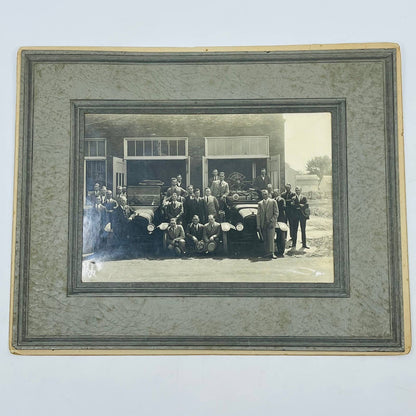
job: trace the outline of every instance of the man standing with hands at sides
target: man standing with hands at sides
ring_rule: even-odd
[[[306,222],[309,217],[310,210],[307,202],[307,198],[301,194],[301,188],[296,186],[295,191],[295,195],[292,199],[293,213],[292,247],[296,249],[298,227],[300,222],[301,233],[302,239],[302,247],[307,249],[311,248],[306,245]]]
[[[203,199],[204,203],[204,218],[203,222],[207,221],[209,215],[213,215],[216,219],[218,218],[219,204],[217,199],[215,196],[211,195],[211,189],[206,187],[205,191],[205,195]]]
[[[265,253],[264,257],[273,258],[273,259],[277,258],[274,252],[274,244],[275,230],[277,222],[278,214],[278,208],[276,200],[270,198],[268,191],[264,189],[260,192],[262,192],[262,200],[258,203],[257,222],[257,229],[263,239]]]

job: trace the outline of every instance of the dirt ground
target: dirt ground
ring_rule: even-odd
[[[220,255],[202,255],[190,257],[172,258],[144,258],[114,259],[96,256],[83,261],[83,281],[88,282],[216,282],[315,282],[329,283],[333,281],[333,229],[330,200],[311,203],[311,217],[307,224],[307,243],[310,248],[306,249],[301,248],[301,242],[300,229],[298,236],[298,245],[296,249],[287,249],[284,258],[272,259],[263,258],[249,248],[247,256],[243,258],[231,258]]]

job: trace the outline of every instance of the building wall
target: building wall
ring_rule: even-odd
[[[131,137],[188,137],[188,154],[190,158],[190,181],[199,188],[202,184],[202,158],[205,152],[205,137],[226,136],[269,136],[269,146],[270,156],[281,154],[280,173],[281,181],[284,182],[285,175],[284,150],[284,123],[283,116],[279,114],[242,114],[214,115],[210,114],[188,115],[171,115],[117,114],[110,115],[106,114],[90,114],[85,116],[85,138],[107,138],[107,156],[124,157],[124,138]],[[186,172],[178,172],[184,176]]]

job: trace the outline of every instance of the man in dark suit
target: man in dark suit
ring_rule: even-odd
[[[182,176],[181,174],[178,174],[176,178],[177,180],[177,186],[181,187],[181,188],[185,189],[185,185],[183,181]]]
[[[285,192],[282,193],[281,196],[285,201],[286,223],[289,224],[290,238],[293,243],[293,237],[292,233],[293,225],[293,216],[294,216],[292,204],[292,199],[295,195],[295,193],[291,191],[291,184],[287,183],[285,186]]]
[[[185,234],[182,226],[177,224],[175,218],[171,218],[169,225],[165,232],[166,232],[166,238],[167,246],[168,250],[175,251],[176,254],[179,255],[183,254],[185,250]]]
[[[170,219],[174,218],[177,224],[180,224],[183,218],[184,211],[183,208],[183,204],[177,200],[177,194],[173,193],[171,197],[171,201],[167,203],[166,208],[166,215],[168,220],[170,221]]]
[[[257,220],[257,229],[263,238],[264,243],[265,257],[276,258],[276,256],[274,253],[274,243],[275,231],[278,215],[278,211],[277,202],[273,199],[271,199],[267,190],[263,188],[262,193],[262,200],[258,203]]]
[[[275,189],[273,192],[272,197],[276,200],[278,208],[278,213],[277,222],[286,226],[287,219],[285,210],[286,204],[284,198],[280,196],[279,189]],[[277,257],[284,257],[285,248],[287,235],[287,231],[283,231],[279,226],[276,229],[276,241]]]
[[[187,194],[183,202],[184,214],[184,221],[187,225],[188,224],[190,223],[194,214],[195,214],[197,202],[195,198],[194,192],[193,185],[188,185],[187,190]]]
[[[186,240],[191,250],[201,251],[200,249],[204,247],[203,237],[203,233],[204,225],[200,224],[198,215],[193,215],[191,223],[187,225],[186,230],[185,237],[186,235]]]
[[[295,191],[295,195],[292,199],[293,215],[292,245],[293,248],[296,248],[298,228],[300,224],[302,238],[302,247],[308,249],[309,249],[306,243],[306,222],[309,217],[309,208],[307,200],[305,196],[301,194],[301,188],[296,186]]]
[[[197,215],[200,220],[201,224],[204,224],[207,220],[207,215],[206,215],[204,199],[201,197],[200,190],[199,188],[195,188],[194,192],[195,200],[195,209],[193,213],[191,214],[196,215]]]
[[[259,191],[264,190],[262,189],[267,189],[269,184],[271,184],[271,181],[269,176],[267,176],[265,167],[264,169],[262,167],[260,176],[258,176],[254,179],[253,184],[253,188]]]

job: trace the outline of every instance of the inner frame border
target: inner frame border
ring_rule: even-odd
[[[343,97],[333,99],[299,99],[209,100],[130,101],[118,100],[71,100],[71,159],[69,223],[68,266],[68,295],[117,296],[194,296],[261,297],[349,297],[349,265],[347,156],[346,111],[346,101]],[[333,255],[334,283],[248,282],[209,282],[209,277],[203,282],[82,282],[82,251],[83,187],[84,115],[89,114],[243,114],[299,113],[327,112],[331,114],[333,201]]]

